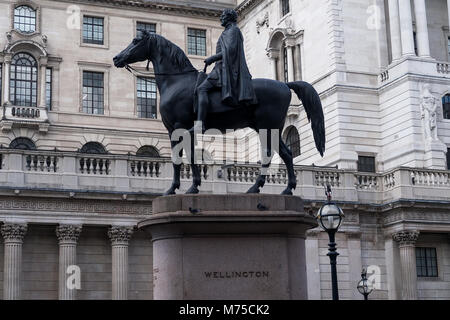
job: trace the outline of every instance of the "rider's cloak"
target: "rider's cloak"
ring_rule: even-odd
[[[217,51],[222,53],[221,67],[221,79],[222,101],[229,105],[237,105],[246,103],[251,104],[257,103],[256,97],[252,83],[252,77],[248,69],[245,58],[243,41],[243,37],[239,28],[234,24],[229,24],[219,38],[217,45],[218,46]]]

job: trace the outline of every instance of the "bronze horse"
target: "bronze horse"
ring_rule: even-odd
[[[220,91],[214,91],[209,94],[210,105],[211,110],[223,110],[219,112],[213,112],[208,114],[206,122],[206,129],[215,129],[225,133],[227,129],[240,129],[249,127],[259,133],[263,130],[267,130],[267,136],[271,138],[271,131],[278,132],[279,147],[277,151],[287,167],[288,179],[288,186],[281,194],[292,195],[292,190],[296,188],[296,178],[294,170],[292,153],[283,141],[281,136],[291,99],[291,89],[295,92],[302,102],[311,124],[317,149],[322,156],[325,150],[325,132],[324,117],[319,96],[315,89],[308,83],[300,81],[286,83],[268,79],[252,79],[259,104],[232,108],[228,108],[222,104]],[[194,94],[198,77],[205,74],[196,70],[181,49],[170,41],[159,35],[142,31],[133,40],[131,44],[113,59],[115,67],[132,69],[129,64],[147,60],[153,64],[157,87],[160,93],[160,112],[163,122],[171,137],[176,128],[188,130],[193,127],[196,116],[194,110]],[[187,193],[198,193],[201,182],[201,174],[199,168],[194,162],[195,155],[194,150],[195,141],[192,136],[189,150],[185,150],[189,156],[192,170],[193,182]],[[174,173],[172,185],[164,194],[175,194],[176,189],[180,188],[180,163],[173,163]],[[266,180],[266,176],[262,170],[255,183],[247,193],[259,193]],[[273,153],[270,138],[268,144],[261,144],[263,152],[270,159],[262,164],[263,169],[268,169]],[[181,137],[178,141],[171,141],[172,150],[183,141]]]

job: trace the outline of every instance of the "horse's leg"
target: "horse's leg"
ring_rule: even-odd
[[[200,193],[198,188],[201,184],[201,173],[199,167],[195,162],[195,140],[194,133],[191,133],[191,150],[190,155],[191,167],[193,179],[193,183],[186,193],[187,194],[196,194]]]
[[[261,168],[262,168],[261,172],[257,178],[255,184],[246,192],[249,193],[260,193],[260,188],[264,187],[266,181],[267,171],[270,166],[272,158],[273,158],[271,142],[271,130],[268,130],[267,139],[267,146],[266,146],[261,142],[262,153],[264,154],[264,152],[267,158],[268,156],[268,160],[267,162],[262,164]]]
[[[288,179],[288,183],[287,188],[281,193],[284,195],[293,195],[292,190],[296,188],[297,183],[294,169],[293,164],[293,158],[292,153],[286,145],[280,135],[279,143],[280,147],[280,151],[279,154],[282,159],[284,162],[287,169]]]
[[[181,164],[177,164],[173,163],[173,171],[174,169],[173,177],[173,181],[171,187],[163,194],[166,195],[171,195],[176,194],[175,190],[179,189],[180,185],[180,176]],[[172,153],[177,144],[181,142],[179,141],[171,141],[171,145]],[[179,159],[181,159],[182,155],[182,150],[180,150],[179,155],[178,153]]]

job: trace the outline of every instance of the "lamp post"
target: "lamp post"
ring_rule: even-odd
[[[364,300],[368,300],[368,298],[369,294],[373,291],[373,287],[368,285],[367,273],[365,269],[363,269],[361,275],[361,279],[358,284],[357,287],[358,291],[364,296]]]
[[[335,235],[343,220],[344,214],[342,210],[338,205],[331,201],[331,187],[327,185],[325,193],[327,197],[327,201],[320,209],[317,215],[317,219],[322,228],[328,233],[329,237],[329,250],[328,255],[330,259],[331,270],[332,288],[332,296],[333,300],[339,300],[338,287],[336,262],[338,254],[339,255],[336,251]]]

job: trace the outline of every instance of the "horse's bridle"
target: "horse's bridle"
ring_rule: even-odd
[[[181,75],[193,72],[197,72],[200,70],[194,69],[191,70],[173,73],[154,73],[154,75],[160,76],[164,76]],[[137,70],[131,66],[127,64],[126,66],[125,64],[125,69],[131,73],[135,76],[139,76],[139,74],[144,75]],[[146,70],[149,71],[149,66],[150,60],[148,60]]]

